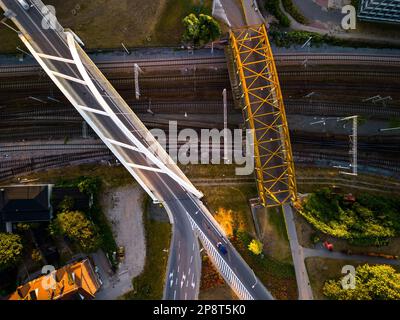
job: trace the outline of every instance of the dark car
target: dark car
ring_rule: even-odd
[[[227,254],[227,250],[225,246],[220,242],[218,242],[217,245],[218,250],[224,255]]]

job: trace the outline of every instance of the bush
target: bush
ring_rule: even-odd
[[[70,196],[65,196],[61,202],[60,203],[58,207],[58,209],[62,212],[69,211],[73,209],[74,205],[74,199]]]
[[[280,2],[280,0],[267,0],[265,6],[266,10],[270,12],[272,14],[278,19],[279,23],[282,27],[290,27],[290,23],[291,24],[289,19],[282,11],[279,4]]]
[[[20,260],[22,253],[23,247],[20,235],[4,233],[0,233],[0,270],[6,269],[16,264]]]
[[[54,233],[67,236],[71,240],[79,245],[81,249],[85,252],[92,252],[97,250],[100,244],[99,236],[97,230],[95,226],[91,221],[87,219],[83,213],[78,211],[72,212],[65,212],[58,214],[57,218],[53,223],[51,229]]]
[[[196,15],[192,13],[184,18],[182,22],[184,23],[185,29],[183,36],[183,41],[191,42],[195,45],[203,45],[209,42],[216,40],[221,34],[221,30],[219,25],[217,21],[213,17],[203,14]]]
[[[396,236],[400,234],[400,199],[386,198],[381,196],[371,195],[366,193],[359,195],[355,203],[346,203],[343,199],[343,195],[334,194],[329,188],[324,188],[312,194],[306,199],[300,212],[303,217],[318,230],[335,237],[349,240],[351,243],[359,245],[372,245],[381,246],[387,244],[389,238]]]
[[[259,241],[255,239],[253,239],[248,246],[249,251],[251,252],[255,255],[260,255],[263,251],[263,244]]]
[[[293,3],[292,0],[282,0],[283,5],[286,11],[298,22],[302,24],[307,24],[308,22],[307,20]]]
[[[323,289],[324,295],[331,299],[338,300],[400,300],[400,274],[393,267],[386,265],[379,265],[373,266],[366,264],[356,268],[355,289],[344,289],[342,286],[341,280],[330,280],[325,283]]]

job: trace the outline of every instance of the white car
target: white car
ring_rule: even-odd
[[[30,5],[28,4],[26,0],[18,0],[19,4],[26,10],[29,10],[30,9]]]

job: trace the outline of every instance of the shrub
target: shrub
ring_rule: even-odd
[[[374,245],[379,246],[387,244],[389,238],[400,234],[400,203],[399,199],[390,198],[390,199],[381,196],[371,195],[365,193],[359,196],[356,202],[352,204],[344,202],[343,196],[333,193],[329,188],[324,188],[312,194],[306,199],[300,212],[303,217],[318,230],[335,237],[349,240],[351,243],[359,245]]]
[[[341,280],[330,280],[325,283],[323,289],[324,295],[331,299],[340,300],[400,300],[400,274],[393,267],[386,265],[377,265],[373,266],[367,264],[356,267],[355,284],[355,289],[344,289],[342,286]]]
[[[293,1],[291,0],[282,0],[283,5],[286,11],[298,22],[302,24],[307,24],[308,22],[307,20],[293,3]]]
[[[70,196],[65,196],[61,202],[60,203],[58,207],[58,209],[62,212],[69,211],[73,209],[74,205],[74,199]]]
[[[209,42],[217,39],[221,34],[221,30],[219,25],[217,21],[213,17],[203,14],[196,15],[192,13],[185,17],[182,22],[183,22],[185,29],[183,36],[183,41],[191,42],[195,45],[203,45]]]
[[[266,0],[265,6],[266,10],[270,12],[272,14],[278,19],[279,23],[282,27],[290,27],[290,21],[288,17],[284,14],[280,8],[280,0],[268,0],[267,2]]]
[[[20,260],[22,253],[23,247],[20,235],[4,233],[0,233],[0,270],[3,270],[16,264]]]
[[[263,249],[263,244],[259,241],[255,239],[253,239],[248,246],[249,251],[253,253],[255,255],[260,255],[262,253]]]
[[[97,230],[95,226],[91,221],[86,218],[84,214],[78,211],[72,212],[65,212],[58,214],[57,218],[53,223],[51,228],[54,233],[67,236],[71,240],[75,242],[80,246],[83,251],[88,252],[92,252],[98,249],[100,242],[99,236]]]

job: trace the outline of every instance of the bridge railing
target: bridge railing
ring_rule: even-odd
[[[223,277],[228,284],[238,296],[241,300],[254,300],[254,298],[236,275],[235,273],[221,256],[215,246],[207,237],[201,230],[193,219],[188,215],[187,215],[190,222],[193,230],[198,236],[208,254],[212,261],[220,272]]]

